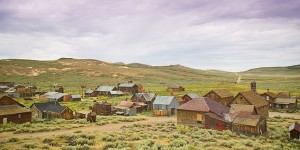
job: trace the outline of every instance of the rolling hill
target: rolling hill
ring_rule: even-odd
[[[62,58],[61,59],[48,61],[29,60],[19,59],[6,59],[0,60],[0,80],[7,81],[12,81],[26,85],[35,84],[44,91],[50,91],[53,84],[60,84],[66,87],[66,91],[80,91],[80,85],[85,85],[89,88],[94,88],[99,85],[115,85],[118,83],[123,83],[131,80],[136,83],[140,83],[151,89],[156,89],[150,87],[160,87],[161,89],[169,85],[182,85],[202,91],[206,91],[210,88],[222,88],[231,87],[233,90],[237,85],[234,84],[240,75],[241,77],[241,83],[239,83],[240,89],[247,89],[250,81],[255,79],[259,84],[258,88],[263,89],[269,88],[274,90],[289,91],[296,93],[300,93],[300,80],[300,65],[285,67],[277,67],[259,68],[237,73],[214,70],[199,70],[179,65],[159,66],[153,66],[136,63],[129,64],[119,63],[116,64],[92,59],[84,59]]]

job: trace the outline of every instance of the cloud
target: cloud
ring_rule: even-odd
[[[280,1],[234,1],[224,0],[216,1],[204,0],[200,1],[196,0],[188,1],[181,0],[175,1],[165,1],[161,0],[145,1],[130,0],[120,1],[102,0],[98,1],[94,0],[88,2],[67,0],[63,1],[49,1],[30,0],[25,2],[13,0],[0,0],[0,58],[56,59],[62,57],[89,58],[98,59],[111,62],[122,61],[128,63],[135,62],[146,63],[152,65],[159,65],[180,64],[201,69],[218,69],[232,71],[239,71],[262,66],[279,66],[299,64],[300,50],[300,32],[299,28],[300,22],[300,2],[293,0],[288,3]]]

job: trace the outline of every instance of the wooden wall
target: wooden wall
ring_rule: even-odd
[[[27,122],[31,122],[32,117],[32,113],[31,112],[28,112],[24,113],[19,113],[10,115],[6,115],[0,116],[0,124],[3,124],[3,118],[7,118],[7,123],[12,122],[18,124],[26,123]],[[21,114],[21,118],[19,118],[19,114]]]
[[[209,116],[205,115],[205,128],[208,129],[212,129],[220,131],[227,130],[231,129],[230,128],[230,123],[225,123],[227,122],[218,119],[212,118]],[[212,123],[213,121],[213,125]],[[212,125],[214,126],[211,126]]]
[[[200,112],[185,110],[177,110],[177,122],[178,124],[193,125],[204,127],[205,123],[205,118],[204,113]],[[202,123],[198,122],[198,120],[202,120]],[[202,118],[202,119],[199,118],[203,117]]]

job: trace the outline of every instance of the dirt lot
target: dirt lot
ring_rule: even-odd
[[[85,132],[102,131],[113,130],[117,130],[121,128],[122,126],[127,125],[125,126],[136,124],[152,124],[165,122],[170,121],[175,121],[176,119],[176,117],[156,117],[138,116],[134,116],[142,118],[140,117],[146,118],[146,120],[135,122],[121,122],[117,124],[108,124],[101,126],[95,125],[84,127],[75,128],[66,130],[61,130],[45,132],[29,133],[14,134],[12,133],[0,133],[0,140],[5,139],[9,139],[10,137],[23,138],[28,138],[47,137],[72,133],[75,131],[80,130]]]

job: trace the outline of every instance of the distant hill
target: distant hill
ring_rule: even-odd
[[[300,85],[294,83],[300,83],[300,75],[299,71],[300,65],[285,67],[270,67],[253,69],[243,72],[235,73],[216,70],[200,70],[187,67],[180,65],[158,66],[153,66],[137,63],[126,64],[122,63],[111,63],[98,60],[85,59],[62,58],[57,60],[45,61],[18,59],[6,59],[0,60],[0,80],[7,81],[12,81],[23,84],[35,84],[44,91],[51,90],[53,84],[62,84],[67,90],[80,92],[80,85],[85,85],[90,88],[93,88],[99,85],[115,85],[118,83],[123,83],[131,80],[136,83],[140,83],[147,87],[162,87],[169,85],[197,86],[208,87],[211,85],[216,85],[215,88],[222,84],[223,89],[227,85],[234,85],[238,78],[242,81],[238,83],[247,86],[251,80],[255,80],[259,83],[259,87],[263,89],[273,87],[279,89],[295,89],[300,91]]]

